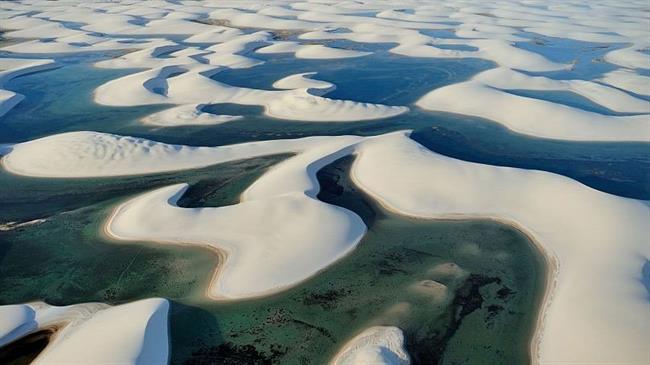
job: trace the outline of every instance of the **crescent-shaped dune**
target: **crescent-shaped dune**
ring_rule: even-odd
[[[415,104],[421,108],[489,119],[513,131],[536,137],[571,141],[650,142],[650,104],[647,5],[642,2],[466,1],[395,2],[210,0],[198,2],[180,0],[162,2],[0,1],[0,17],[3,28],[0,63],[0,117],[11,111],[25,96],[3,88],[11,78],[56,67],[54,60],[10,57],[10,53],[66,55],[99,57],[117,51],[134,51],[93,64],[98,67],[134,71],[96,87],[94,101],[109,106],[169,105],[169,109],[143,117],[142,122],[157,126],[213,125],[240,118],[204,112],[204,105],[228,103],[261,106],[269,117],[308,122],[352,122],[394,117],[410,110],[406,107],[324,98],[336,85],[306,77],[313,73],[301,73],[278,79],[270,90],[233,86],[219,81],[219,71],[251,68],[265,63],[280,68],[288,58],[325,60],[367,56],[432,59],[478,59],[493,63],[495,68],[428,92]],[[221,207],[183,208],[175,204],[188,187],[182,183],[145,192],[120,203],[106,222],[104,232],[117,239],[206,246],[217,251],[223,258],[208,289],[208,296],[221,299],[248,298],[287,289],[329,267],[355,248],[367,230],[362,220],[352,211],[318,201],[317,171],[343,156],[356,155],[350,174],[362,191],[396,213],[428,219],[490,218],[518,227],[529,236],[549,263],[548,286],[532,349],[534,362],[544,364],[649,364],[650,312],[646,274],[650,252],[650,205],[646,202],[618,197],[597,191],[568,178],[544,172],[469,163],[437,154],[417,144],[403,131],[374,137],[336,136],[253,142],[217,147],[192,147],[95,132],[70,132],[21,143],[0,145],[3,166],[8,172],[37,177],[100,177],[145,174],[198,168],[241,159],[284,153],[295,154],[264,173],[243,193],[239,203]],[[112,307],[94,302],[57,308],[40,302],[0,307],[0,347],[36,331],[57,326],[57,333],[34,364],[165,364],[168,360],[167,299],[150,299]],[[333,363],[408,364],[403,333],[396,327],[371,327],[353,339],[337,355]],[[431,294],[446,298],[446,287],[434,282],[422,283]],[[365,43],[361,51],[334,47],[352,42]],[[558,102],[559,93],[571,93],[576,99]],[[316,68],[325,61],[299,61]],[[593,108],[567,105],[595,103]]]
[[[4,84],[5,84],[11,80],[22,75],[46,70],[58,67],[58,65],[54,60],[46,59],[31,59],[9,58],[0,58],[0,117],[8,112],[25,98],[23,95],[7,90],[3,89]]]
[[[411,363],[409,356],[405,349],[404,336],[401,330],[397,327],[375,326],[366,329],[345,344],[332,361],[330,365],[359,365],[363,364],[386,365],[407,365]]]
[[[0,346],[8,344],[36,331],[49,328],[57,328],[55,333],[46,347],[31,364],[119,364],[146,365],[167,364],[169,353],[167,315],[170,303],[165,299],[153,298],[112,307],[101,303],[92,303],[78,304],[62,307],[52,306],[42,302],[3,306],[0,306]]]
[[[10,171],[36,175],[108,176],[191,168],[241,158],[291,151],[298,155],[272,168],[247,189],[240,204],[228,207],[183,209],[173,205],[185,187],[174,185],[138,196],[120,206],[107,224],[107,230],[119,238],[213,245],[229,255],[211,290],[212,295],[232,298],[258,295],[290,286],[326,267],[354,247],[366,229],[359,217],[349,211],[316,201],[319,188],[314,176],[320,168],[341,157],[354,153],[358,155],[350,173],[361,188],[388,208],[403,214],[426,218],[459,218],[488,217],[518,226],[532,237],[551,263],[548,293],[535,344],[541,363],[592,361],[643,363],[649,360],[645,341],[650,335],[650,327],[638,316],[648,310],[647,291],[641,280],[642,268],[650,254],[648,245],[650,209],[645,203],[600,192],[568,178],[544,172],[491,166],[461,161],[431,152],[410,139],[404,131],[375,137],[324,137],[282,141],[253,142],[230,146],[205,148],[166,145],[144,140],[93,133],[78,132],[49,137],[13,146],[3,162]],[[160,162],[154,169],[150,161]]]
[[[366,103],[344,100],[337,100],[311,94],[304,88],[288,90],[262,90],[231,86],[211,79],[200,72],[203,68],[196,70],[186,66],[165,66],[133,74],[114,80],[102,85],[95,90],[95,101],[103,105],[120,106],[129,106],[159,104],[208,104],[229,103],[264,106],[268,116],[290,120],[342,122],[379,119],[392,117],[407,112],[408,107]]]
[[[492,166],[460,161],[434,153],[419,145],[402,133],[395,133],[370,139],[359,145],[357,158],[350,173],[361,188],[390,209],[403,214],[426,218],[458,218],[485,217],[497,219],[519,226],[533,238],[555,266],[550,267],[552,278],[548,285],[551,297],[546,303],[543,318],[543,329],[539,329],[539,362],[545,364],[568,363],[620,363],[641,364],[650,361],[646,340],[650,337],[650,328],[647,316],[649,306],[648,293],[641,280],[643,265],[650,256],[650,225],[650,209],[646,203],[602,193],[568,178],[544,172]]]

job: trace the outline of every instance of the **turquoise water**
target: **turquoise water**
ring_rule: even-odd
[[[385,212],[357,190],[346,175],[352,159],[346,158],[322,170],[317,176],[323,188],[318,198],[356,211],[369,226],[369,232],[354,252],[311,279],[287,291],[265,298],[222,303],[207,299],[204,294],[218,261],[217,257],[207,249],[142,242],[114,242],[100,234],[102,225],[116,204],[144,190],[181,181],[189,182],[192,186],[179,202],[181,206],[220,206],[234,203],[241,192],[270,166],[287,157],[277,156],[224,164],[192,171],[123,178],[54,180],[27,178],[0,173],[0,183],[10,188],[0,194],[0,215],[18,220],[45,218],[45,222],[0,233],[0,305],[40,299],[58,305],[92,301],[100,301],[117,304],[151,296],[162,296],[172,300],[170,319],[173,364],[229,363],[238,364],[262,363],[311,364],[325,363],[355,333],[370,325],[397,325],[405,331],[409,351],[417,363],[453,363],[460,360],[469,364],[479,364],[489,358],[494,363],[525,363],[529,361],[528,346],[543,287],[544,267],[540,257],[525,235],[512,228],[491,221],[438,221],[409,219]],[[434,280],[448,286],[448,296],[435,296],[412,288],[423,280]],[[434,268],[447,263],[458,265],[460,274],[442,272]],[[494,330],[508,335],[491,336]]]
[[[545,270],[543,259],[525,234],[511,227],[487,220],[456,221],[414,220],[386,212],[354,187],[347,174],[352,159],[340,160],[320,172],[321,200],[351,209],[363,218],[370,230],[353,253],[298,286],[267,298],[226,303],[207,300],[204,294],[219,259],[207,249],[145,242],[114,242],[99,233],[105,220],[117,203],[145,191],[178,182],[188,182],[192,186],[179,202],[182,207],[219,206],[236,203],[240,193],[268,168],[290,156],[282,155],[229,163],[188,171],[142,176],[96,179],[43,179],[13,176],[0,169],[0,223],[46,219],[39,223],[0,232],[0,305],[40,299],[58,305],[95,301],[117,304],[157,295],[171,299],[170,328],[173,364],[241,363],[324,364],[350,338],[369,325],[397,325],[405,331],[407,347],[416,364],[521,364],[530,362],[529,346],[544,284]],[[93,68],[91,63],[114,54],[89,54],[64,57],[59,69],[27,75],[11,81],[5,86],[28,97],[0,120],[0,143],[14,143],[65,131],[89,130],[137,136],[170,143],[213,146],[249,141],[322,135],[372,135],[413,128],[412,138],[432,151],[467,161],[542,170],[563,174],[602,191],[635,198],[650,199],[650,160],[645,143],[579,143],[532,138],[511,132],[491,121],[444,113],[425,112],[412,104],[431,89],[471,78],[475,74],[496,65],[479,59],[449,60],[406,58],[386,52],[390,45],[366,45],[337,41],[327,44],[377,52],[372,56],[342,60],[296,60],[290,55],[248,54],[267,63],[247,70],[225,70],[214,75],[215,80],[238,86],[270,89],[274,81],[294,73],[317,71],[315,78],[334,82],[338,88],[327,96],[392,105],[409,105],[412,111],[386,120],[350,123],[305,123],[264,117],[262,108],[227,104],[209,106],[208,112],[244,115],[244,119],[222,125],[163,128],[142,125],[137,119],[169,106],[115,108],[93,104],[92,91],[105,82],[140,70],[106,70]],[[612,70],[611,65],[595,62],[606,50],[597,44],[534,36],[540,41],[518,45],[563,63],[577,60],[575,70],[543,74],[560,78],[590,78]],[[597,112],[613,114],[573,94],[513,92],[555,101]],[[428,279],[446,286],[447,296],[418,285]],[[439,267],[459,267],[457,274],[442,273]],[[448,31],[430,31],[437,36],[454,38]]]
[[[296,60],[286,55],[250,55],[259,58],[265,58],[268,63],[246,70],[228,70],[215,74],[214,79],[238,86],[268,88],[274,81],[293,73],[312,71],[320,72],[314,77],[336,83],[339,87],[328,96],[395,105],[412,105],[409,113],[383,120],[351,123],[309,123],[283,120],[264,117],[262,108],[231,105],[216,105],[207,110],[217,113],[242,114],[244,119],[216,126],[198,126],[163,128],[142,125],[138,119],[168,106],[127,107],[123,108],[99,106],[92,102],[92,91],[104,82],[135,71],[97,69],[87,64],[100,56],[78,57],[62,68],[17,78],[8,84],[8,88],[26,95],[26,100],[0,119],[0,143],[23,141],[64,131],[90,130],[137,136],[171,143],[214,146],[256,140],[295,138],[313,135],[340,135],[344,134],[373,135],[404,129],[416,129],[417,141],[436,152],[460,159],[489,164],[544,170],[565,175],[602,191],[633,198],[650,199],[650,160],[645,143],[581,143],[540,139],[513,133],[493,122],[482,119],[420,110],[411,103],[433,88],[464,80],[493,65],[482,60],[439,60],[408,58],[381,52],[373,56],[337,61]],[[550,100],[564,99],[566,103],[596,112],[604,112],[601,108],[573,95],[570,100],[549,92],[534,94]]]

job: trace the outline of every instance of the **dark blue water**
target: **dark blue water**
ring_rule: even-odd
[[[557,79],[575,79],[592,80],[619,67],[608,63],[603,60],[604,55],[609,52],[617,49],[624,48],[629,45],[623,44],[619,44],[588,42],[562,38],[550,37],[534,33],[522,32],[516,35],[530,39],[530,41],[522,42],[516,42],[515,45],[520,48],[540,54],[552,61],[560,63],[573,64],[572,70],[565,70],[542,73],[539,73]]]
[[[221,125],[162,128],[142,125],[138,119],[168,106],[154,106],[119,108],[96,105],[92,100],[92,91],[103,83],[138,70],[114,70],[96,69],[90,65],[103,55],[68,56],[60,69],[20,77],[9,83],[7,88],[26,95],[26,99],[13,110],[0,119],[0,143],[20,142],[64,131],[89,130],[137,136],[170,143],[214,146],[256,140],[295,138],[314,135],[374,135],[397,130],[414,129],[413,138],[431,150],[459,159],[495,165],[544,170],[568,176],[599,190],[627,197],[650,200],[650,162],[647,143],[588,143],[539,139],[514,133],[495,123],[487,120],[444,113],[425,112],[411,104],[431,89],[468,79],[477,73],[494,66],[491,62],[475,59],[447,60],[409,58],[380,51],[371,56],[339,60],[295,60],[291,54],[265,55],[251,53],[250,56],[266,60],[265,64],[247,70],[225,70],[214,75],[214,79],[236,86],[271,89],[274,81],[292,74],[316,71],[314,78],[334,82],[338,86],[328,97],[397,105],[411,105],[411,112],[384,120],[349,123],[309,123],[264,117],[262,108],[231,105],[214,105],[207,108],[207,112],[244,115],[243,119]],[[616,114],[574,94],[550,92],[512,91],[520,95],[532,96],[605,114]],[[578,71],[568,71],[574,79],[582,73]],[[569,47],[576,42],[561,40]],[[597,47],[593,52],[604,52]]]

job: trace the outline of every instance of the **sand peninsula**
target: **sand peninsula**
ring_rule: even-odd
[[[355,213],[314,200],[319,188],[315,176],[318,170],[338,158],[352,154],[358,155],[351,169],[352,178],[360,188],[387,208],[404,215],[425,218],[491,218],[514,226],[528,234],[549,262],[548,290],[552,290],[552,302],[547,292],[544,308],[543,333],[539,329],[534,342],[541,363],[589,358],[643,360],[646,355],[643,339],[649,329],[635,318],[647,304],[642,300],[645,289],[639,280],[642,264],[639,252],[646,252],[648,206],[642,202],[602,193],[568,178],[544,172],[492,166],[461,161],[431,152],[410,139],[407,131],[366,138],[344,136],[297,139],[280,149],[277,141],[255,142],[212,148],[194,148],[166,145],[151,141],[78,131],[15,145],[4,159],[5,168],[16,173],[40,176],[110,176],[152,172],[150,152],[156,150],[156,171],[192,168],[274,152],[294,152],[299,154],[273,167],[247,189],[240,204],[222,208],[187,209],[175,207],[173,203],[186,187],[175,185],[142,194],[128,201],[111,219],[110,234],[121,238],[206,244],[225,247],[229,255],[214,284],[213,296],[233,298],[251,296],[296,284],[329,265],[354,247],[366,228]],[[258,219],[262,222],[273,216],[291,218],[273,222],[274,228],[297,245],[290,250],[275,250],[276,260],[290,259],[306,238],[320,255],[290,275],[260,261],[262,256],[250,255],[243,248],[257,235],[268,239],[262,223],[251,234],[250,223]],[[316,211],[326,213],[329,227],[337,227],[335,240],[323,239],[325,233],[313,235],[323,224]],[[250,287],[248,267],[263,268],[268,277]],[[214,228],[223,217],[229,217],[226,240]],[[308,218],[307,231],[294,230],[293,220],[300,216]],[[145,213],[148,221],[162,224],[132,226],[131,221]],[[604,287],[613,294],[604,301],[583,299],[600,297]],[[246,260],[232,260],[233,249],[243,254]],[[92,152],[97,140],[103,142],[98,152]],[[609,331],[596,331],[594,326],[606,325]],[[569,338],[581,338],[581,343],[574,343]],[[251,214],[247,205],[256,207]],[[143,144],[147,149],[134,148]],[[557,205],[558,199],[567,204]]]
[[[40,57],[137,50],[124,56],[95,63],[95,67],[144,70],[100,84],[94,94],[96,103],[111,106],[171,105],[169,109],[144,119],[160,126],[236,123],[238,115],[206,116],[199,106],[213,102],[263,106],[268,117],[313,122],[348,122],[392,117],[408,112],[408,107],[332,99],[321,96],[329,89],[294,77],[270,91],[229,85],[211,78],[225,69],[246,69],[263,64],[265,54],[281,52],[294,58],[330,60],[351,57],[372,57],[372,51],[337,48],[318,43],[341,41],[388,45],[387,52],[398,57],[463,60],[475,57],[498,66],[471,79],[432,90],[416,104],[423,109],[487,118],[529,136],[570,141],[648,142],[647,71],[650,67],[647,21],[641,3],[570,4],[557,0],[543,4],[509,1],[496,3],[456,1],[405,4],[397,10],[394,3],[279,2],[260,7],[258,1],[186,3],[182,1],[140,4],[77,2],[1,2],[3,35],[12,41],[0,47],[1,51]],[[236,259],[233,249],[272,235],[260,224],[252,237],[245,237],[251,225],[242,214],[252,205],[272,217],[274,203],[280,201],[280,218],[305,218],[305,228],[280,222],[274,226],[295,245],[304,238],[324,252],[292,275],[279,271],[255,288],[226,287],[237,295],[250,295],[292,285],[326,267],[354,247],[366,229],[354,213],[317,201],[314,174],[324,163],[349,154],[357,154],[351,173],[357,185],[385,207],[400,214],[428,219],[488,217],[517,227],[531,238],[548,261],[548,284],[532,350],[539,363],[650,363],[646,341],[650,336],[650,324],[638,313],[648,313],[647,290],[639,279],[650,255],[648,203],[603,193],[568,178],[544,172],[469,163],[427,151],[402,132],[373,137],[323,137],[249,143],[213,148],[168,145],[143,139],[90,132],[58,134],[4,147],[3,168],[21,175],[56,178],[130,175],[188,169],[274,153],[293,152],[299,155],[270,170],[248,189],[241,203],[231,207],[197,210],[177,208],[170,199],[183,193],[184,185],[171,186],[138,195],[114,212],[109,222],[122,238],[207,244],[217,242],[230,244],[227,270],[222,267],[213,283],[218,286],[229,273],[232,280],[246,278],[246,266],[258,265],[261,251],[254,250],[248,261]],[[24,97],[3,87],[13,77],[57,66],[50,58],[3,58],[0,64],[0,114],[10,115]],[[514,90],[554,93],[567,92],[589,100],[605,111],[597,112],[515,94]],[[555,59],[545,42],[556,38],[578,49],[591,42],[602,49],[585,62],[578,55]],[[161,233],[150,227],[139,228],[120,218],[140,216],[150,206],[157,222],[182,222]],[[213,235],[205,228],[223,215],[236,222],[228,237]],[[605,74],[583,74],[565,80],[562,74],[595,63],[605,65]],[[322,241],[324,224],[336,227],[334,244]],[[274,250],[278,264],[300,252]],[[269,30],[295,34],[291,41],[275,39]],[[200,226],[200,236],[188,237],[188,226]],[[314,220],[316,212],[326,214],[327,222]]]

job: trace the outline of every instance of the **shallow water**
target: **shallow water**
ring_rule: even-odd
[[[181,247],[140,242],[115,242],[104,237],[100,232],[105,221],[115,205],[133,195],[159,187],[182,182],[212,185],[214,189],[202,190],[199,198],[195,197],[195,189],[188,192],[180,202],[184,207],[198,204],[221,205],[234,203],[242,191],[269,166],[286,156],[275,156],[248,161],[229,163],[191,171],[122,178],[92,179],[38,179],[14,176],[2,171],[0,182],[5,188],[0,191],[0,215],[4,221],[27,221],[46,218],[45,222],[0,232],[0,302],[6,304],[23,302],[38,299],[57,305],[96,301],[116,303],[157,296],[177,299],[192,295],[201,297],[217,261],[215,255],[197,247]]]
[[[7,365],[28,365],[43,351],[48,344],[55,331],[50,329],[45,329],[30,334],[4,347],[2,351],[0,351],[0,363]]]
[[[217,262],[216,256],[206,249],[140,242],[113,242],[100,235],[101,226],[115,204],[143,190],[180,181],[190,182],[192,186],[180,202],[181,206],[219,206],[234,203],[241,192],[266,168],[286,157],[276,156],[224,164],[192,171],[127,178],[56,180],[18,177],[4,173],[0,177],[2,183],[12,182],[12,189],[0,195],[0,214],[19,220],[47,217],[46,222],[0,232],[0,303],[5,304],[39,299],[59,305],[91,301],[102,301],[114,304],[152,296],[162,296],[173,300],[170,318],[173,364],[209,363],[216,361],[239,364],[260,363],[305,364],[325,363],[347,339],[366,326],[380,324],[400,326],[405,331],[409,351],[417,363],[481,363],[488,358],[494,363],[526,363],[532,326],[543,287],[544,268],[539,256],[525,235],[512,228],[490,221],[438,221],[409,219],[384,212],[356,190],[346,175],[351,159],[344,159],[322,170],[318,176],[323,189],[318,198],[357,211],[370,227],[368,234],[353,253],[297,287],[276,295],[260,299],[221,303],[206,299],[204,293]],[[448,296],[414,290],[412,286],[423,280],[435,280],[449,287]],[[466,273],[458,275],[430,272],[437,264],[456,263]],[[42,207],[34,212],[29,207]],[[22,203],[30,196],[30,204]]]
[[[409,353],[417,364],[521,364],[530,362],[529,346],[544,287],[545,268],[542,258],[525,234],[511,227],[488,220],[455,221],[410,219],[386,212],[354,187],[347,175],[351,159],[341,160],[319,172],[322,189],[319,199],[356,211],[370,228],[356,250],[315,277],[291,289],[269,297],[225,303],[207,300],[204,294],[219,259],[208,249],[143,242],[115,242],[101,235],[101,227],[116,204],[136,194],[173,183],[188,182],[192,186],[179,201],[180,207],[219,206],[236,203],[240,193],[268,168],[289,156],[285,155],[234,162],[188,171],[142,176],[96,179],[41,179],[15,176],[0,170],[0,224],[42,219],[46,221],[0,231],[0,305],[40,300],[59,305],[95,301],[117,304],[154,296],[172,299],[170,319],[173,364],[249,363],[324,364],[350,338],[369,325],[396,325],[404,330]],[[271,89],[273,82],[294,73],[317,71],[315,77],[338,85],[328,97],[412,107],[410,112],[385,120],[350,123],[309,123],[267,118],[262,108],[223,104],[208,106],[206,112],[244,115],[244,119],[220,125],[163,128],[141,125],[139,118],[168,107],[163,105],[121,108],[93,104],[92,91],[102,83],[140,70],[107,70],[94,68],[91,64],[112,54],[88,54],[63,57],[59,69],[19,77],[5,86],[26,96],[25,100],[0,119],[0,143],[14,143],[65,131],[88,130],[130,135],[171,143],[213,146],[249,141],[322,135],[375,135],[396,130],[413,129],[412,138],[430,150],[467,161],[548,171],[568,176],[597,189],[627,197],[650,199],[650,160],[645,143],[581,143],[540,139],[514,133],[485,119],[422,111],[412,103],[434,88],[462,81],[496,65],[479,59],[451,60],[407,58],[385,52],[389,44],[370,45],[344,41],[327,41],[330,46],[376,51],[372,56],[341,60],[297,60],[291,55],[247,54],[267,63],[247,70],[223,70],[212,78],[236,86]],[[558,78],[593,78],[613,69],[611,65],[592,61],[608,50],[595,44],[534,35],[539,42],[517,44],[559,62],[575,62],[573,70],[541,74]],[[571,93],[515,92],[601,113],[615,114]],[[462,269],[463,275],[444,274],[431,269],[452,263]],[[447,286],[448,296],[438,284],[416,286],[427,279]],[[423,31],[438,36],[456,38],[447,31]]]
[[[139,70],[110,70],[93,68],[90,63],[107,55],[91,55],[70,57],[61,68],[20,77],[8,83],[7,88],[27,95],[26,99],[0,119],[0,143],[14,143],[65,131],[90,130],[136,136],[170,143],[212,146],[259,140],[294,138],[315,135],[374,135],[397,130],[414,129],[417,141],[436,152],[460,159],[495,165],[544,170],[565,175],[602,191],[632,198],[650,200],[650,162],[646,143],[596,143],[563,141],[534,138],[515,133],[491,121],[446,113],[424,111],[411,104],[429,90],[466,79],[493,66],[490,62],[479,60],[444,60],[409,58],[382,52],[370,56],[341,60],[297,60],[291,55],[263,55],[252,52],[249,56],[266,60],[266,64],[243,70],[225,70],[214,75],[215,80],[239,86],[270,89],[273,82],[294,73],[317,71],[315,78],[333,82],[338,86],[328,97],[411,106],[410,112],[389,119],[351,123],[321,123],[288,121],[264,116],[262,108],[230,104],[212,105],[206,111],[219,114],[245,115],[243,119],[219,125],[164,128],[144,125],[138,120],[148,114],[170,107],[163,105],[136,107],[108,107],[95,104],[92,99],[93,90],[104,82]],[[555,92],[527,92],[524,94],[556,101],[560,99],[567,104],[598,112],[604,111],[572,93],[570,98]]]

